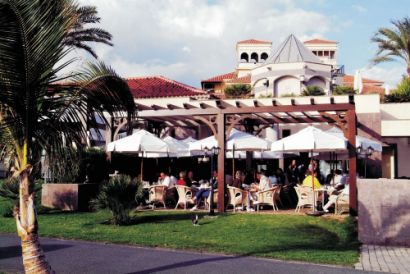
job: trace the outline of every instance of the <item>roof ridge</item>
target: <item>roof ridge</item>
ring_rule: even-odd
[[[158,78],[160,78],[168,82],[178,85],[178,86],[187,88],[195,92],[199,92],[203,93],[203,91],[199,89],[194,87],[177,81],[172,79],[170,79],[162,75],[159,75]]]

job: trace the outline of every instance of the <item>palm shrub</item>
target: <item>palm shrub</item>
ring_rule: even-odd
[[[410,77],[403,76],[403,78],[399,84],[398,84],[396,89],[392,90],[391,94],[387,95],[385,95],[385,102],[410,102]]]
[[[249,95],[251,91],[251,86],[248,84],[235,84],[227,86],[224,90],[224,92],[227,98],[237,98],[244,97]]]
[[[131,219],[130,215],[130,211],[136,206],[136,196],[138,196],[137,192],[138,190],[142,192],[142,188],[137,186],[142,184],[137,182],[137,180],[132,180],[130,176],[126,175],[121,175],[110,178],[109,180],[102,184],[100,191],[96,198],[91,201],[90,204],[93,209],[107,209],[111,211],[112,215],[111,223],[117,225],[125,225],[130,223]]]
[[[336,95],[352,95],[356,94],[356,90],[352,87],[348,86],[336,86],[333,90],[333,94]]]
[[[325,95],[324,89],[318,86],[308,86],[302,91],[301,96],[320,96]]]

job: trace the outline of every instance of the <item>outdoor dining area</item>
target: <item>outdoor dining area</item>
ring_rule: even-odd
[[[237,129],[233,127],[227,135],[225,143],[222,147],[214,135],[198,140],[191,137],[181,140],[168,136],[161,138],[143,129],[138,129],[131,135],[107,144],[106,151],[115,155],[128,155],[134,159],[134,168],[144,188],[144,197],[137,201],[141,209],[147,208],[152,209],[161,208],[191,210],[205,210],[213,214],[216,207],[218,211],[251,212],[265,210],[275,211],[284,210],[319,215],[330,212],[337,214],[349,213],[349,183],[351,179],[348,170],[349,141],[338,127],[323,130],[316,126],[307,126],[299,131],[287,137],[274,141],[268,140]],[[355,136],[356,154],[382,152],[381,144],[368,138]],[[224,172],[221,176],[218,163],[222,150],[224,150],[223,168]],[[283,169],[278,166],[279,160],[284,161]]]

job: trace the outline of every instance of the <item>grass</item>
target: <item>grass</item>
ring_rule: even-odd
[[[183,211],[149,211],[136,213],[133,225],[125,226],[116,226],[104,224],[111,216],[107,210],[93,213],[65,213],[57,212],[39,215],[40,235],[51,237],[137,245],[151,247],[164,247],[169,248],[254,256],[328,264],[347,265],[351,266],[358,261],[359,252],[357,239],[353,236],[354,224],[349,218],[342,222],[323,218],[295,215],[263,214],[225,214],[213,219],[200,217],[200,226],[193,226],[191,222],[191,213]],[[0,232],[15,233],[16,229],[14,219],[0,217]],[[0,199],[0,208],[6,203]]]

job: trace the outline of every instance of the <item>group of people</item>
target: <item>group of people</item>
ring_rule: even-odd
[[[297,196],[293,186],[301,185],[317,188],[322,188],[321,180],[324,184],[332,186],[331,190],[326,198],[328,201],[322,210],[327,211],[334,204],[338,195],[348,195],[347,177],[340,169],[332,170],[328,176],[322,180],[319,174],[318,163],[312,159],[308,165],[301,164],[297,164],[296,160],[293,160],[284,173],[280,167],[273,172],[268,173],[263,169],[257,172],[252,171],[246,172],[239,170],[235,172],[234,177],[227,175],[226,178],[225,191],[225,202],[228,198],[227,185],[244,190],[247,201],[245,203],[247,211],[254,211],[254,206],[258,204],[258,197],[257,193],[271,188],[276,185],[282,186],[281,197],[282,204],[288,207],[294,207],[297,202]],[[180,171],[178,179],[164,171],[160,173],[157,184],[166,186],[169,189],[173,189],[174,186],[179,185],[195,188],[195,197],[193,197],[195,204],[192,210],[198,209],[210,195],[210,185],[214,189],[218,189],[217,171],[214,171],[212,176],[209,181],[199,180],[195,180],[193,171]],[[175,188],[173,192],[170,196],[177,200],[178,198]]]

